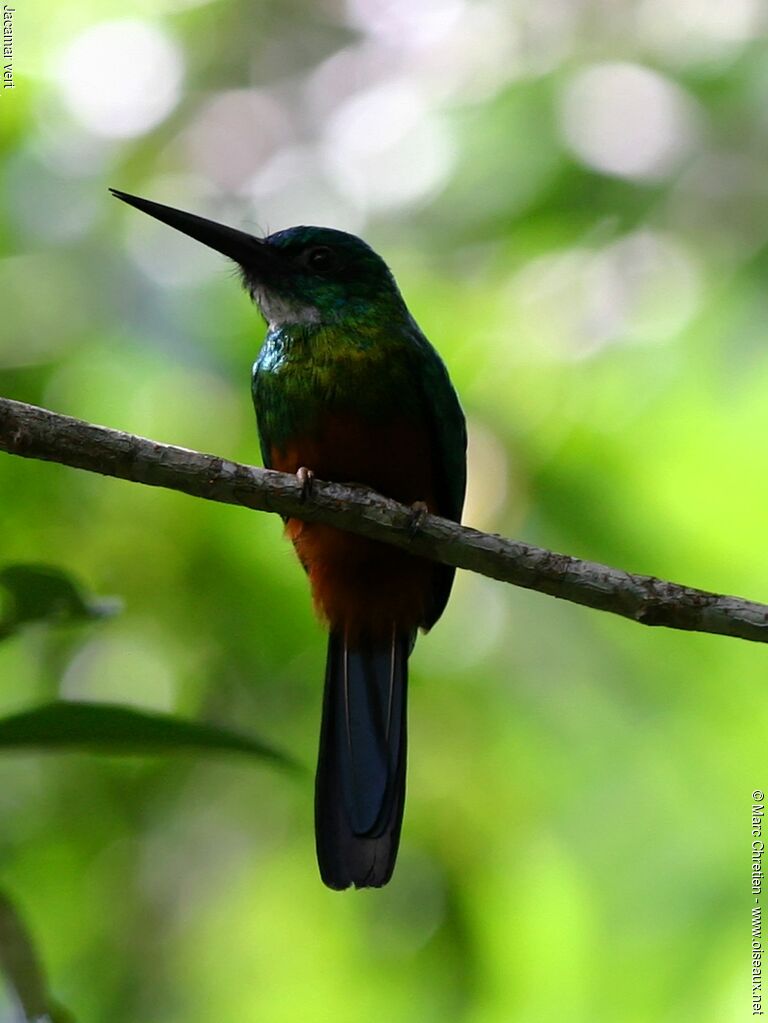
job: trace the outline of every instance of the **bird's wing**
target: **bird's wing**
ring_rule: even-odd
[[[266,376],[268,372],[261,368],[258,361],[254,364],[252,379],[252,396],[255,409],[262,461],[265,468],[273,468],[271,455],[272,441],[268,426],[266,412],[268,397],[265,392]]]
[[[465,418],[457,395],[442,359],[428,341],[420,333],[415,339],[416,343],[413,348],[415,360],[414,377],[421,392],[421,406],[425,411],[434,450],[436,454],[436,472],[438,487],[439,514],[458,522],[461,518],[466,488],[466,455],[467,439]]]
[[[414,337],[415,343],[412,348],[414,363],[414,377],[421,391],[421,406],[425,411],[435,456],[436,497],[438,515],[460,522],[466,488],[466,456],[467,438],[465,418],[457,395],[442,359],[419,331]],[[432,627],[442,613],[449,597],[455,571],[451,566],[436,564],[433,604],[427,617],[426,628]]]

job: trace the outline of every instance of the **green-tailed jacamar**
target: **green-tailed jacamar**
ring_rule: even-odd
[[[466,438],[464,415],[443,363],[410,315],[388,266],[363,240],[338,230],[299,226],[261,238],[143,199],[113,190],[118,198],[231,258],[239,265],[245,286],[268,322],[268,332],[253,369],[253,394],[264,465],[278,470],[331,481],[363,483],[402,503],[425,505],[430,511],[459,522],[465,494]],[[315,606],[330,631],[315,799],[316,844],[321,877],[332,888],[380,886],[389,881],[397,854],[405,796],[407,662],[419,627],[428,631],[445,609],[455,573],[451,567],[412,556],[402,550],[324,525],[289,518],[285,528],[309,577]]]

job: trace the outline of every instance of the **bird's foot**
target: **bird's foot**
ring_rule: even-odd
[[[426,503],[422,501],[417,501],[411,504],[410,509],[411,513],[407,528],[409,534],[412,538],[417,535],[423,524],[426,517],[429,513],[429,509]]]
[[[300,501],[303,503],[311,497],[313,484],[315,475],[313,471],[302,465],[296,472],[297,479],[301,486]]]

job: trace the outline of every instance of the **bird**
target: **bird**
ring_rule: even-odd
[[[309,501],[314,479],[365,485],[412,508],[415,523],[428,512],[460,522],[465,495],[467,434],[464,413],[443,361],[415,322],[385,261],[360,237],[328,227],[296,226],[261,237],[112,188],[113,196],[235,261],[245,288],[267,322],[267,333],[253,367],[251,387],[264,466],[297,476]],[[443,614],[453,584],[454,568],[334,527],[288,517],[284,528],[309,579],[314,606],[328,633],[321,727],[315,786],[315,844],[321,880],[331,889],[382,887],[391,879],[398,850],[405,802],[408,662],[419,628],[426,633]]]

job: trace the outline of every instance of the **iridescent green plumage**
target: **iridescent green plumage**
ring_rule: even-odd
[[[322,228],[303,227],[286,230],[264,240],[292,264],[293,271],[276,286],[243,272],[246,284],[271,326],[254,368],[253,392],[265,464],[269,465],[271,446],[279,446],[298,432],[313,429],[318,417],[331,406],[349,406],[373,422],[394,414],[406,414],[423,421],[433,440],[439,469],[441,498],[445,516],[459,518],[464,497],[466,436],[464,418],[443,362],[410,315],[388,267],[361,239],[343,232]],[[332,271],[319,272],[306,265],[306,253],[327,248],[339,254]]]
[[[425,503],[430,511],[459,521],[464,498],[466,437],[463,414],[444,365],[410,315],[386,264],[358,237],[325,228],[296,227],[262,239],[123,193],[115,193],[123,200],[237,260],[247,288],[269,324],[268,334],[253,369],[253,392],[264,464],[290,473],[308,469],[323,479],[366,484],[404,503]],[[418,628],[429,629],[444,611],[455,570],[331,527],[289,519],[285,527],[309,577],[315,604],[330,630],[315,802],[317,856],[323,881],[333,888],[380,886],[389,881],[397,853],[405,794],[407,662]]]

